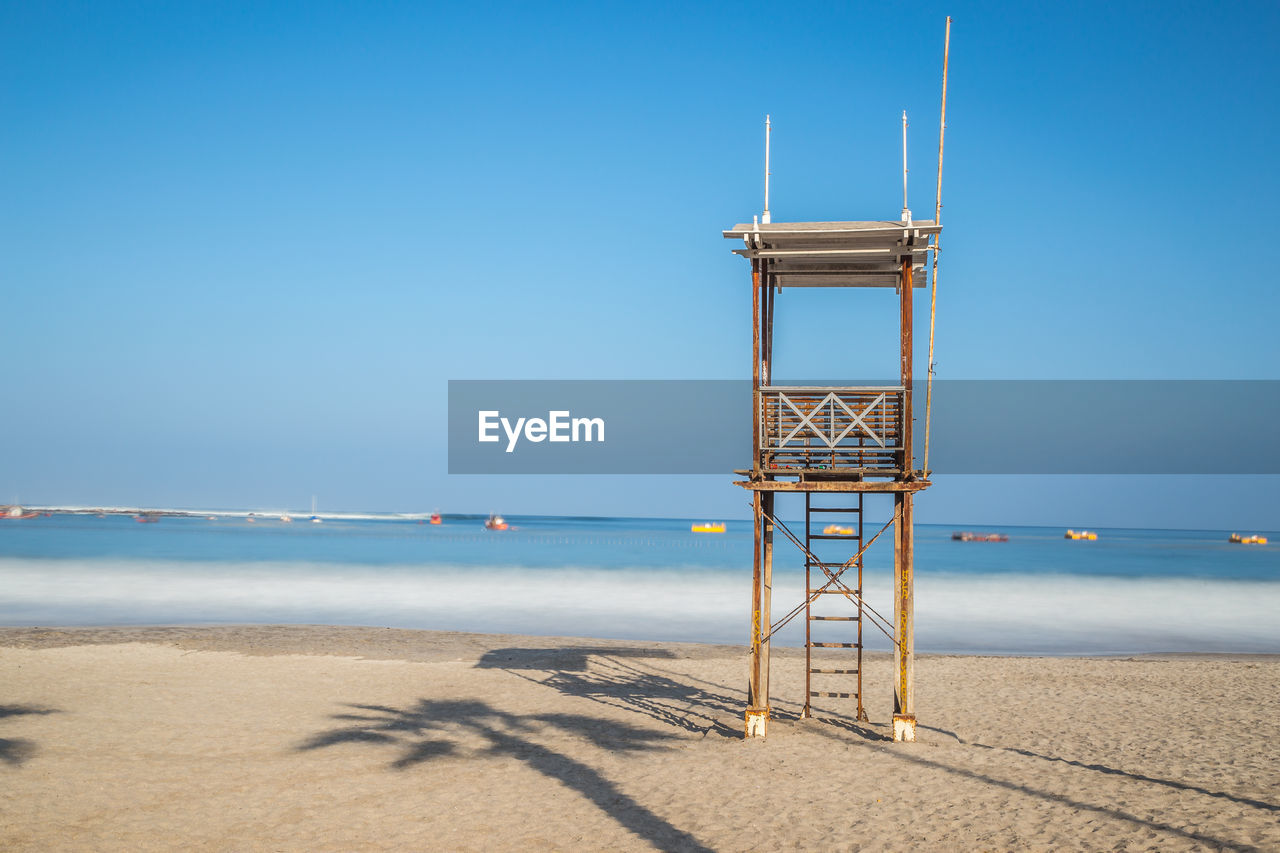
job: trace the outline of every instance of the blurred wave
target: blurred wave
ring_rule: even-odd
[[[428,629],[742,644],[747,641],[750,582],[749,568],[652,566],[533,568],[507,565],[367,564],[296,561],[183,561],[117,558],[77,559],[0,557],[0,623],[11,625],[181,624],[202,623],[297,623],[352,624]],[[945,573],[920,572],[916,585],[917,651],[1044,654],[1092,654],[1170,651],[1280,653],[1280,581],[1223,579]],[[773,594],[775,620],[803,599],[803,577],[796,571],[782,571],[777,576]],[[864,583],[868,603],[891,619],[892,584],[886,569],[868,569]],[[799,618],[775,637],[780,645],[800,645],[804,621]],[[867,623],[865,637],[868,648],[889,649],[889,642]],[[815,612],[850,614],[850,604],[826,601]],[[822,630],[849,630],[848,623],[831,623]]]

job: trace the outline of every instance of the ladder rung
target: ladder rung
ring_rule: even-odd
[[[860,617],[852,616],[810,616],[810,621],[835,621],[852,622],[859,621]]]
[[[855,534],[809,534],[808,539],[813,540],[834,540],[859,541],[859,537]]]
[[[816,512],[837,512],[860,513],[860,509],[856,507],[811,507],[807,510],[811,513]]]
[[[855,693],[829,692],[818,691],[810,691],[810,697],[817,697],[840,698],[857,698],[859,694]]]
[[[848,591],[840,589],[814,589],[812,590],[808,590],[808,594],[831,594],[854,595],[861,595],[855,588]]]
[[[807,645],[812,648],[860,648],[862,644],[854,643],[843,643],[821,642],[811,642]]]
[[[811,668],[809,673],[818,674],[856,674],[860,671],[857,669],[837,669]]]
[[[807,565],[816,568],[843,568],[846,563],[826,562],[822,562],[808,562]],[[856,564],[851,564],[850,568],[856,567]]]

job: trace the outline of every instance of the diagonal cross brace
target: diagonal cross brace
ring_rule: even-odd
[[[887,619],[867,603],[860,593],[855,591],[840,580],[841,575],[852,566],[892,523],[891,518],[869,541],[865,542],[855,555],[851,558],[835,573],[830,572],[825,566],[820,567],[829,579],[818,590],[811,594],[784,617],[772,625],[760,642],[766,642],[778,631],[803,611],[805,604],[815,601],[819,591],[825,590],[835,584],[846,597],[859,603],[872,615],[870,622],[897,646],[898,641],[886,626],[890,624]],[[771,515],[764,513],[810,560],[820,563],[812,553],[785,524]]]

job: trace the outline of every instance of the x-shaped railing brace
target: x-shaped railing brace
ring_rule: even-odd
[[[882,448],[887,447],[878,434],[867,425],[863,418],[885,401],[886,395],[882,392],[864,408],[860,413],[856,413],[832,391],[806,414],[799,409],[785,393],[779,392],[779,398],[789,406],[801,420],[785,438],[781,439],[778,446],[782,448],[807,426],[833,450],[849,433],[859,426]],[[851,422],[839,435],[832,439],[812,421],[813,417],[819,414],[828,403],[839,405],[848,415]]]

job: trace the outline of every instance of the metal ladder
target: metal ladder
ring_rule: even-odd
[[[844,560],[828,562],[820,552],[829,550],[825,540],[835,540],[853,547],[841,550],[846,554],[856,554],[861,547],[863,538],[863,495],[856,493],[856,503],[848,506],[813,506],[811,493],[805,492],[805,579],[806,583],[805,628],[806,664],[804,718],[811,717],[811,699],[817,697],[828,698],[857,699],[857,721],[867,721],[862,696],[863,609],[862,605],[863,561],[861,555],[840,577],[840,582],[857,593],[852,599],[835,583],[819,594],[819,601],[830,601],[832,596],[839,596],[839,600],[856,607],[856,616],[815,614],[818,602],[812,600],[813,594],[827,582],[829,573],[834,574],[844,566]],[[856,655],[854,667],[823,668],[813,666],[812,653],[813,648],[837,648],[854,650]],[[856,624],[856,642],[827,642],[813,640],[813,623],[838,623]],[[855,675],[855,689],[851,692],[813,690],[813,675]],[[853,529],[852,533],[826,533],[826,528],[833,523]],[[815,533],[814,524],[821,528]]]

